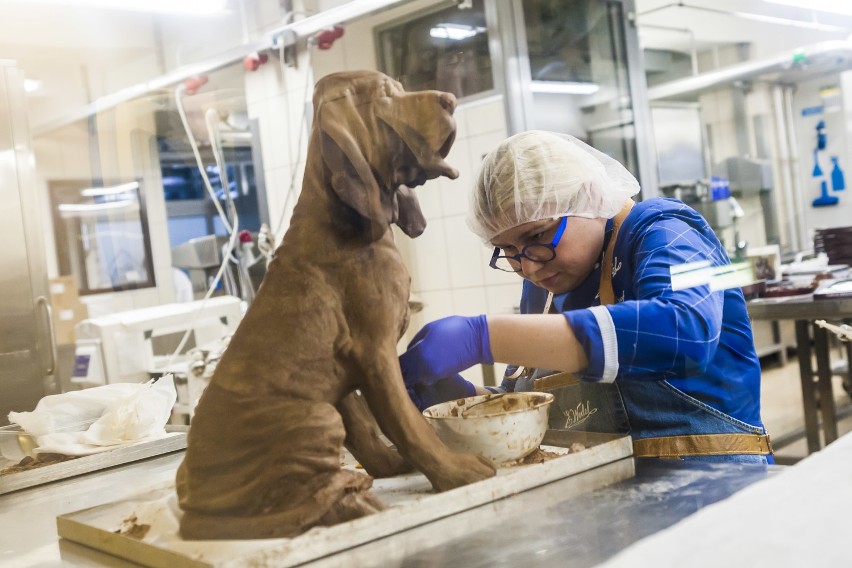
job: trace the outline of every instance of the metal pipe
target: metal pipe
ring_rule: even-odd
[[[620,12],[613,3],[608,5],[609,19],[611,27],[610,31],[614,38],[623,41],[623,52],[626,57],[626,66],[629,94],[632,108],[635,139],[635,148],[639,178],[642,189],[642,199],[648,199],[659,195],[658,161],[645,76],[642,50],[639,41],[635,21],[630,21],[630,14],[635,13],[635,0],[624,0]],[[624,36],[618,37],[620,27]]]
[[[378,11],[401,5],[413,0],[355,0],[294,22],[284,24],[266,32],[261,39],[234,47],[204,61],[184,66],[154,79],[131,86],[100,98],[65,117],[36,126],[32,130],[34,136],[38,136],[142,96],[153,91],[170,87],[192,77],[207,74],[241,60],[250,54],[266,50],[278,45],[279,41],[291,41],[296,37],[307,37],[324,27],[369,15]]]
[[[793,103],[793,85],[783,85],[783,91],[785,119],[789,127],[786,132],[789,146],[791,171],[794,185],[793,194],[798,200],[796,210],[796,221],[798,225],[799,241],[799,251],[813,249],[813,239],[808,239],[809,235],[807,230],[804,213],[805,209],[804,189],[801,185],[801,169],[799,157],[798,140],[795,130]]]
[[[787,71],[800,67],[823,63],[837,64],[841,60],[848,60],[846,64],[852,68],[852,42],[838,40],[836,41],[822,42],[802,48],[798,48],[763,60],[746,62],[734,65],[699,75],[669,82],[648,89],[647,93],[650,100],[656,100],[698,92],[714,87],[739,81],[752,80],[769,74]]]
[[[797,211],[794,199],[794,182],[792,176],[792,168],[789,145],[790,138],[787,133],[791,125],[787,124],[784,108],[783,86],[777,85],[772,87],[773,115],[775,127],[776,154],[780,163],[781,191],[784,203],[785,223],[782,224],[789,228],[789,245],[795,251],[800,250],[801,239],[798,225],[796,221]]]

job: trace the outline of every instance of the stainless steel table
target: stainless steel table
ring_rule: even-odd
[[[698,510],[783,469],[779,466],[739,465],[735,464],[711,465],[689,462],[635,459],[635,476],[603,488],[577,491],[585,482],[590,488],[617,469],[634,468],[632,457],[475,509],[383,539],[310,564],[315,568],[345,565],[418,567],[535,566],[594,566],[636,541],[671,525]],[[127,562],[73,543],[57,540],[55,516],[127,497],[171,480],[182,456],[181,452],[6,495],[0,498],[0,566],[131,566]]]
[[[753,300],[748,303],[748,314],[754,320],[794,320],[804,409],[805,431],[809,454],[838,439],[837,412],[833,394],[830,354],[829,332],[812,322],[821,319],[836,321],[852,317],[852,299],[814,300],[812,295],[771,298]],[[815,353],[816,359],[816,371],[812,364],[812,357]],[[822,426],[823,441],[820,435],[820,422]],[[813,349],[811,345],[811,333],[813,337]]]

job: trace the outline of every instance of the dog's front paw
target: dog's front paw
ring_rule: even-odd
[[[440,492],[449,490],[494,476],[496,472],[494,465],[488,460],[475,455],[458,452],[452,452],[451,457],[447,461],[445,466],[433,476],[431,480],[434,488]]]

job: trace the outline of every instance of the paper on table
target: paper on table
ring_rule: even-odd
[[[68,428],[74,424],[83,425],[75,431],[52,431],[36,436],[36,453],[55,453],[78,456],[88,455],[121,447],[143,440],[155,439],[166,435],[165,427],[176,399],[176,392],[172,375],[167,375],[153,383],[133,384],[131,389],[113,389],[112,393],[118,392],[129,393],[105,406],[91,424],[96,407],[95,400],[101,402],[106,398],[102,392],[88,398],[77,396],[61,401],[54,401],[30,413],[11,413],[9,417],[29,433],[28,425],[32,424],[39,428],[58,423]],[[68,394],[84,393],[87,391],[76,391]],[[33,421],[30,416],[38,413]],[[56,398],[66,395],[51,395]]]
[[[8,416],[10,422],[18,425],[25,431],[36,437],[59,432],[75,432],[84,431],[108,409],[117,402],[126,398],[144,387],[142,383],[116,383],[87,389],[46,396],[40,400],[32,412],[10,412]]]
[[[100,446],[114,445],[158,435],[165,435],[165,425],[170,417],[172,408],[177,400],[173,377],[170,373],[152,384],[146,384],[144,388],[117,403],[87,429],[83,436],[83,441],[89,444]]]

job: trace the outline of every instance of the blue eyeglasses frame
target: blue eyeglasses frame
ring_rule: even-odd
[[[567,225],[568,216],[563,216],[555,234],[550,243],[531,243],[524,246],[518,254],[514,255],[500,255],[501,248],[496,246],[489,264],[491,268],[503,271],[509,271],[496,265],[499,259],[503,258],[518,263],[518,268],[511,271],[516,273],[522,271],[521,262],[523,257],[535,262],[542,263],[550,262],[556,255],[555,249],[559,243]],[[550,258],[537,258],[529,254],[529,250],[543,249],[549,250]]]

